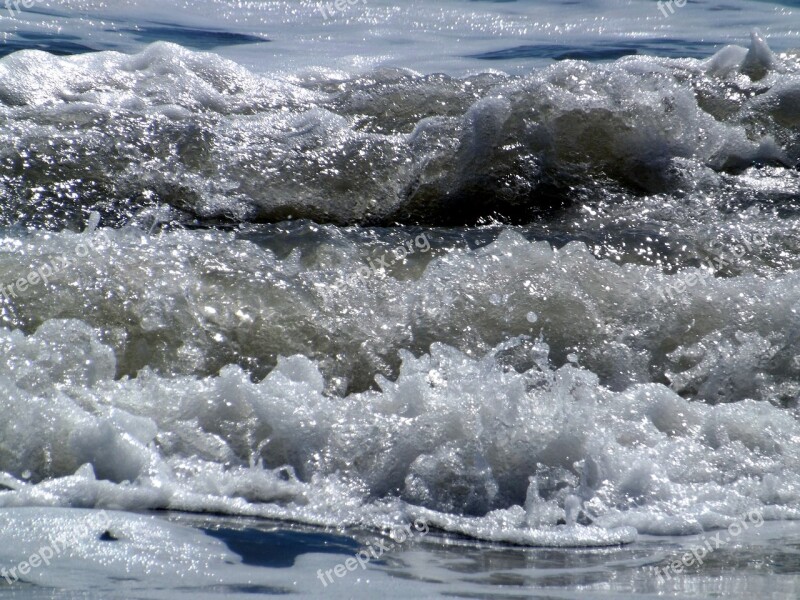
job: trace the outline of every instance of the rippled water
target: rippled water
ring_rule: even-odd
[[[30,11],[0,14],[5,39],[0,62],[0,400],[0,541],[0,591],[16,597],[160,597],[233,595],[531,597],[795,597],[798,583],[796,519],[800,518],[798,222],[800,144],[800,65],[794,4],[748,1],[686,5],[665,17],[653,2],[361,2],[325,13],[315,3],[136,2],[38,2]],[[335,567],[388,543],[392,548],[338,574]],[[682,557],[714,538],[716,546],[691,566]],[[19,570],[47,547],[51,564]]]

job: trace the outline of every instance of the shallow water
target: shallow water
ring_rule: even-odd
[[[189,515],[180,513],[154,515],[108,512],[99,514],[107,520],[99,524],[97,511],[8,508],[18,531],[23,527],[40,540],[59,531],[50,564],[29,575],[35,584],[16,584],[3,590],[5,598],[145,598],[289,596],[347,598],[380,596],[391,598],[423,597],[492,598],[630,598],[663,597],[702,598],[713,597],[781,599],[795,597],[799,532],[796,523],[769,523],[747,530],[704,557],[700,548],[717,545],[713,535],[670,537],[641,536],[634,544],[607,548],[538,549],[491,544],[430,531],[399,544],[372,531],[352,530],[346,534],[270,521]],[[78,550],[71,547],[59,554],[60,539],[74,540],[72,530],[95,534],[107,527],[115,540],[84,541]],[[4,560],[15,561],[21,550],[43,553],[42,545],[25,545],[17,534],[16,549],[0,551]],[[674,561],[694,553],[701,558],[678,572],[669,570]],[[343,565],[350,559],[356,564],[350,571]],[[87,591],[87,578],[92,580],[92,591]]]
[[[0,592],[14,597],[162,597],[237,595],[604,598],[685,597],[792,598],[797,596],[797,522],[800,518],[798,261],[800,80],[796,3],[738,1],[686,5],[665,17],[653,2],[358,2],[340,11],[305,2],[37,2],[31,10],[0,15],[5,38],[0,65],[0,388],[0,568],[19,568],[60,532],[67,541],[50,563],[0,583]],[[336,566],[386,544],[394,548],[353,568]],[[712,538],[716,547],[690,566],[679,559]]]

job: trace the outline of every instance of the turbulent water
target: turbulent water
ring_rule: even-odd
[[[783,18],[797,11],[765,3],[740,2],[740,37],[691,46],[714,16],[690,5],[675,10],[704,15],[699,25],[669,17],[684,37],[663,38],[661,15],[651,2],[604,9],[622,31],[612,44],[568,6],[444,2],[438,9],[411,3],[406,15],[382,3],[348,5],[349,16],[326,21],[316,6],[269,3],[237,13],[221,2],[208,2],[208,21],[165,8],[142,2],[102,10],[73,2],[18,15],[0,66],[0,455],[0,505],[19,527],[0,530],[0,538],[35,549],[37,527],[69,531],[79,519],[97,519],[98,510],[67,518],[64,508],[211,513],[375,532],[391,524],[422,522],[442,536],[441,548],[465,539],[540,547],[605,547],[657,536],[701,535],[757,514],[770,523],[800,519],[800,246],[800,55]],[[227,556],[228,546],[183,526],[118,512],[109,537],[132,540],[118,555],[85,545],[80,560],[107,567],[96,572],[108,591],[123,573],[147,573],[145,551],[164,544],[177,559],[170,573],[212,572],[193,586],[224,582],[242,593],[278,592]],[[434,63],[427,45],[460,33],[473,41]],[[325,46],[326,31],[368,33],[372,59],[355,40]],[[305,39],[307,53],[295,49],[265,22],[276,22]],[[67,565],[29,579],[44,587],[68,575]],[[400,50],[390,50],[407,22],[415,23]],[[50,25],[72,32],[48,37],[35,32]],[[359,550],[329,538],[322,546]],[[227,28],[208,28],[224,12]]]
[[[728,46],[707,60],[632,57],[601,65],[567,60],[525,76],[479,75],[459,79],[387,68],[348,78],[296,77],[291,83],[257,75],[225,60],[161,42],[134,56],[105,52],[66,58],[25,50],[4,59],[0,73],[3,154],[0,159],[3,202],[0,223],[62,226],[77,223],[87,207],[100,210],[107,223],[121,223],[143,208],[164,203],[192,223],[275,221],[302,218],[340,225],[471,225],[493,218],[524,224],[563,207],[661,194],[686,202],[709,202],[732,210],[773,204],[777,195],[790,211],[800,159],[800,58],[793,51],[775,56],[756,32],[749,49]]]

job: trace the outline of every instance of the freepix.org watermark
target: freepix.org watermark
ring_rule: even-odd
[[[425,253],[431,250],[431,244],[426,234],[422,233],[415,238],[403,244],[399,245],[388,252],[377,258],[368,260],[369,266],[362,266],[353,273],[348,276],[341,279],[334,286],[342,290],[347,285],[354,286],[360,281],[365,281],[374,276],[378,273],[386,270],[393,265],[418,251],[421,253]]]
[[[342,563],[336,565],[332,568],[326,570],[318,569],[317,576],[324,587],[334,583],[334,575],[338,578],[342,578],[349,573],[358,569],[366,570],[367,565],[371,560],[376,560],[414,538],[425,536],[429,531],[428,523],[417,519],[413,524],[407,524],[391,529],[389,536],[394,542],[386,542],[382,540],[368,544],[367,548],[357,553],[352,557],[347,559]]]
[[[689,0],[668,0],[664,1],[660,0],[657,3],[657,7],[662,13],[666,17],[670,16],[670,15],[675,13],[675,7],[680,8],[685,7]],[[671,11],[668,14],[667,10]]]
[[[319,4],[318,9],[326,20],[337,13],[341,13],[345,11],[348,6],[353,6],[359,2],[366,5],[366,0],[334,0]]]
[[[91,251],[97,251],[96,244],[100,238],[105,238],[109,234],[104,230],[96,230],[99,222],[99,215],[94,214],[86,230],[79,236],[80,240],[73,249],[74,256],[63,254],[55,257],[37,268],[31,270],[24,276],[19,277],[11,283],[0,282],[0,300],[5,297],[10,300],[28,292],[34,287],[42,284],[47,285],[49,280],[78,262],[79,260],[87,257]]]
[[[40,0],[5,0],[5,7],[9,13],[12,18],[17,16],[21,12],[22,8],[29,9],[33,8]]]
[[[730,249],[733,259],[729,259],[723,254],[718,254],[707,260],[704,268],[687,274],[679,274],[674,277],[679,281],[661,286],[659,293],[663,300],[672,300],[677,296],[685,293],[688,289],[698,285],[704,285],[723,269],[733,264],[735,259],[740,259],[749,252],[753,252],[753,247],[765,247],[768,243],[767,237],[759,234],[742,237],[739,242],[732,245]],[[711,244],[712,250],[718,242]]]
[[[99,528],[93,524],[82,524],[70,531],[64,532],[57,536],[50,535],[47,544],[41,547],[26,559],[10,569],[0,568],[0,574],[10,586],[28,575],[34,569],[50,565],[50,561],[61,556],[71,543],[90,534]],[[111,522],[106,512],[102,510],[98,513],[101,518],[100,527],[106,530],[110,526]]]
[[[704,539],[703,543],[696,545],[678,559],[674,560],[665,567],[650,567],[656,574],[660,583],[671,580],[674,575],[682,573],[684,569],[695,565],[702,566],[706,556],[729,543],[734,539],[749,529],[751,524],[756,528],[761,527],[764,523],[763,513],[756,509],[751,511],[743,518],[733,523],[725,530],[717,531],[715,535]]]

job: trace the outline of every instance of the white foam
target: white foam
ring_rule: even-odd
[[[420,358],[404,351],[398,380],[377,379],[381,389],[340,397],[326,395],[319,365],[303,356],[284,357],[263,381],[255,384],[238,366],[225,367],[217,377],[168,376],[142,370],[137,378],[114,380],[113,355],[95,331],[78,320],[47,321],[32,337],[6,331],[2,365],[3,411],[16,416],[0,434],[3,470],[15,476],[0,497],[2,506],[38,504],[140,509],[161,508],[265,516],[331,525],[354,524],[374,526],[419,516],[442,528],[483,539],[535,545],[603,545],[632,540],[631,526],[646,533],[683,534],[725,525],[749,510],[761,510],[767,519],[797,517],[799,457],[791,441],[799,432],[791,412],[766,402],[745,401],[714,406],[685,400],[661,384],[640,384],[615,392],[601,385],[597,375],[570,363],[556,369],[547,364],[547,345],[516,338],[488,351],[459,351],[437,342]],[[594,305],[597,312],[616,306],[634,328],[658,294],[657,286],[671,280],[653,268],[596,261],[581,244],[558,251],[508,232],[486,249],[455,252],[430,264],[418,281],[373,280],[396,298],[425,296],[430,317],[443,325],[456,319],[460,309],[438,293],[465,287],[498,315],[512,309],[526,329],[542,324],[548,337],[581,329],[574,279],[559,279],[555,273],[571,272],[594,299],[637,288],[651,299],[639,305],[637,297]],[[727,306],[741,292],[758,294],[773,312],[793,305],[794,273],[770,283],[753,277],[711,281],[665,311],[662,332],[701,309],[708,323],[724,318],[730,327],[753,327],[753,316],[742,315],[738,325]],[[746,393],[747,369],[759,369],[757,356],[768,349],[756,334],[735,334],[739,343],[718,355],[708,351],[694,370],[669,375],[678,387],[705,380],[709,391],[726,388],[726,373],[743,378],[734,389]],[[189,243],[194,237],[186,233],[158,239],[156,246],[106,254],[117,274],[125,272],[114,255],[141,262],[142,249],[169,258],[171,242]],[[517,309],[488,299],[501,288],[506,295],[527,281],[526,290],[547,284],[547,296],[530,295]],[[121,231],[108,238],[111,249],[135,238],[134,231]],[[637,360],[616,355],[613,368],[637,370]],[[717,298],[716,317],[701,307],[708,293]],[[190,252],[219,250],[210,235]],[[541,318],[534,325],[526,319],[531,307]],[[777,320],[761,308],[764,327]],[[589,351],[577,361],[598,364]],[[66,348],[71,360],[52,362]],[[594,280],[605,292],[599,296],[590,291]],[[530,489],[527,477],[536,475],[538,485]],[[685,342],[680,352],[700,352]],[[371,302],[357,294],[350,302]],[[375,325],[391,314],[383,311]]]
[[[590,187],[605,179],[621,189],[674,192],[704,169],[708,188],[713,176],[764,163],[787,167],[787,177],[800,156],[793,105],[800,69],[793,59],[778,61],[756,33],[747,56],[729,47],[707,61],[629,57],[607,65],[565,61],[519,78],[484,76],[463,80],[383,70],[345,82],[326,81],[347,91],[335,94],[317,78],[293,81],[258,75],[220,57],[160,42],[133,56],[110,52],[59,58],[39,51],[19,52],[0,60],[0,111],[9,119],[0,137],[9,165],[26,155],[26,178],[10,173],[2,191],[8,222],[28,213],[31,220],[43,219],[42,213],[79,216],[84,208],[110,205],[115,214],[128,212],[131,204],[161,201],[202,219],[273,220],[304,217],[334,223],[448,222],[517,212],[528,218],[541,208],[544,181],[570,191],[578,184]],[[114,140],[114,161],[108,161],[108,139]],[[566,190],[562,202],[575,201]],[[734,82],[742,93],[729,93]]]
[[[0,561],[4,566],[4,575],[18,587],[17,594],[33,593],[20,584],[31,584],[63,594],[90,589],[91,593],[108,597],[123,593],[128,596],[161,598],[201,594],[221,583],[233,589],[255,588],[285,590],[286,581],[274,570],[243,566],[241,557],[231,552],[223,542],[206,535],[199,530],[152,517],[119,512],[26,507],[0,509]],[[0,579],[0,586],[7,583]]]

